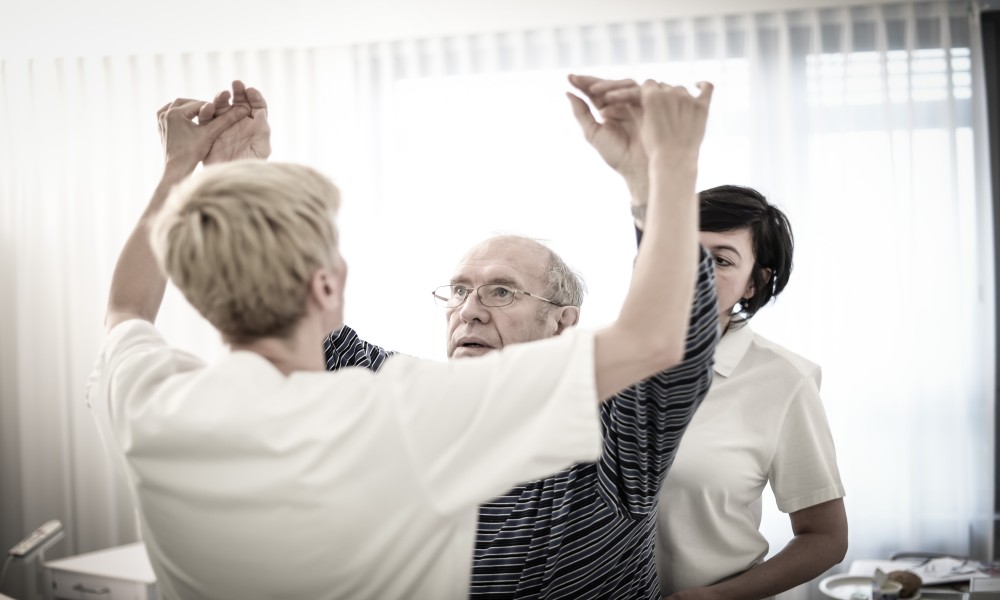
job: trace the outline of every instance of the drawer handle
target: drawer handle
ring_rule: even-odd
[[[106,587],[98,588],[92,588],[85,586],[81,584],[75,584],[72,589],[78,592],[97,595],[101,595],[110,594],[110,589]]]

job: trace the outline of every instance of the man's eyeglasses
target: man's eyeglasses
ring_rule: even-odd
[[[474,290],[477,294],[479,302],[485,307],[500,307],[509,305],[514,301],[515,295],[520,294],[541,300],[557,306],[561,305],[549,299],[501,284],[490,284],[472,288],[461,285],[446,285],[436,288],[432,293],[435,303],[439,306],[447,308],[460,307]]]

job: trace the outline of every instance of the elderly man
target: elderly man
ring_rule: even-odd
[[[596,463],[581,463],[545,478],[523,483],[480,507],[471,586],[471,598],[540,598],[646,599],[659,598],[654,554],[655,512],[660,486],[676,452],[680,438],[711,382],[713,352],[718,339],[717,304],[711,258],[701,251],[683,362],[623,391],[602,406],[603,455]],[[582,283],[552,250],[531,239],[509,236],[491,238],[473,247],[459,262],[449,283],[434,290],[435,301],[445,309],[449,358],[480,356],[515,344],[559,335],[577,323],[582,299]],[[348,326],[330,335],[325,347],[328,369],[362,366],[378,371],[391,353],[360,339]],[[582,100],[571,95],[574,112],[588,140],[612,166],[621,153],[636,149],[616,145],[619,138],[604,127],[617,127],[618,120],[599,124]],[[605,105],[603,97],[589,93],[590,78],[570,79],[602,109],[642,111],[642,106]],[[690,172],[669,173],[685,181]]]

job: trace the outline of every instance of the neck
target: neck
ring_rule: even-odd
[[[290,338],[279,338],[271,337],[261,338],[245,343],[231,343],[230,347],[232,351],[247,351],[256,353],[265,358],[284,374],[289,375],[296,371],[323,371],[326,367],[323,353],[322,337],[324,333],[317,334],[313,329],[300,324]]]

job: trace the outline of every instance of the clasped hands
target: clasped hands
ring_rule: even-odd
[[[581,75],[569,75],[569,82],[591,101],[602,120],[597,119],[586,102],[576,95],[567,92],[574,114],[588,142],[594,147],[605,162],[623,176],[631,192],[633,205],[645,205],[648,199],[650,156],[656,155],[657,159],[672,160],[696,159],[704,132],[713,90],[712,83],[698,82],[699,94],[691,95],[686,88],[647,80],[641,85],[632,79],[613,80]]]
[[[641,85],[632,80],[612,80],[580,75],[569,75],[569,81],[598,109],[601,119],[600,123],[580,96],[568,94],[574,114],[587,140],[608,164],[625,178],[635,204],[645,204],[648,194],[649,156],[666,152],[670,159],[678,160],[692,155],[695,159],[702,138],[713,89],[711,83],[699,82],[699,94],[693,97],[686,89],[648,80]],[[190,172],[200,161],[207,165],[240,159],[267,159],[271,152],[266,100],[259,91],[238,80],[232,82],[232,91],[223,90],[210,102],[179,98],[161,108],[157,114],[167,165],[177,165],[180,170]]]
[[[232,92],[226,90],[219,92],[211,102],[179,98],[161,108],[157,113],[158,124],[168,170],[174,169],[182,173],[191,172],[200,161],[207,165],[242,159],[267,159],[271,153],[270,140],[270,129],[267,118],[267,104],[262,94],[255,88],[245,86],[242,81],[237,80],[232,82]]]

